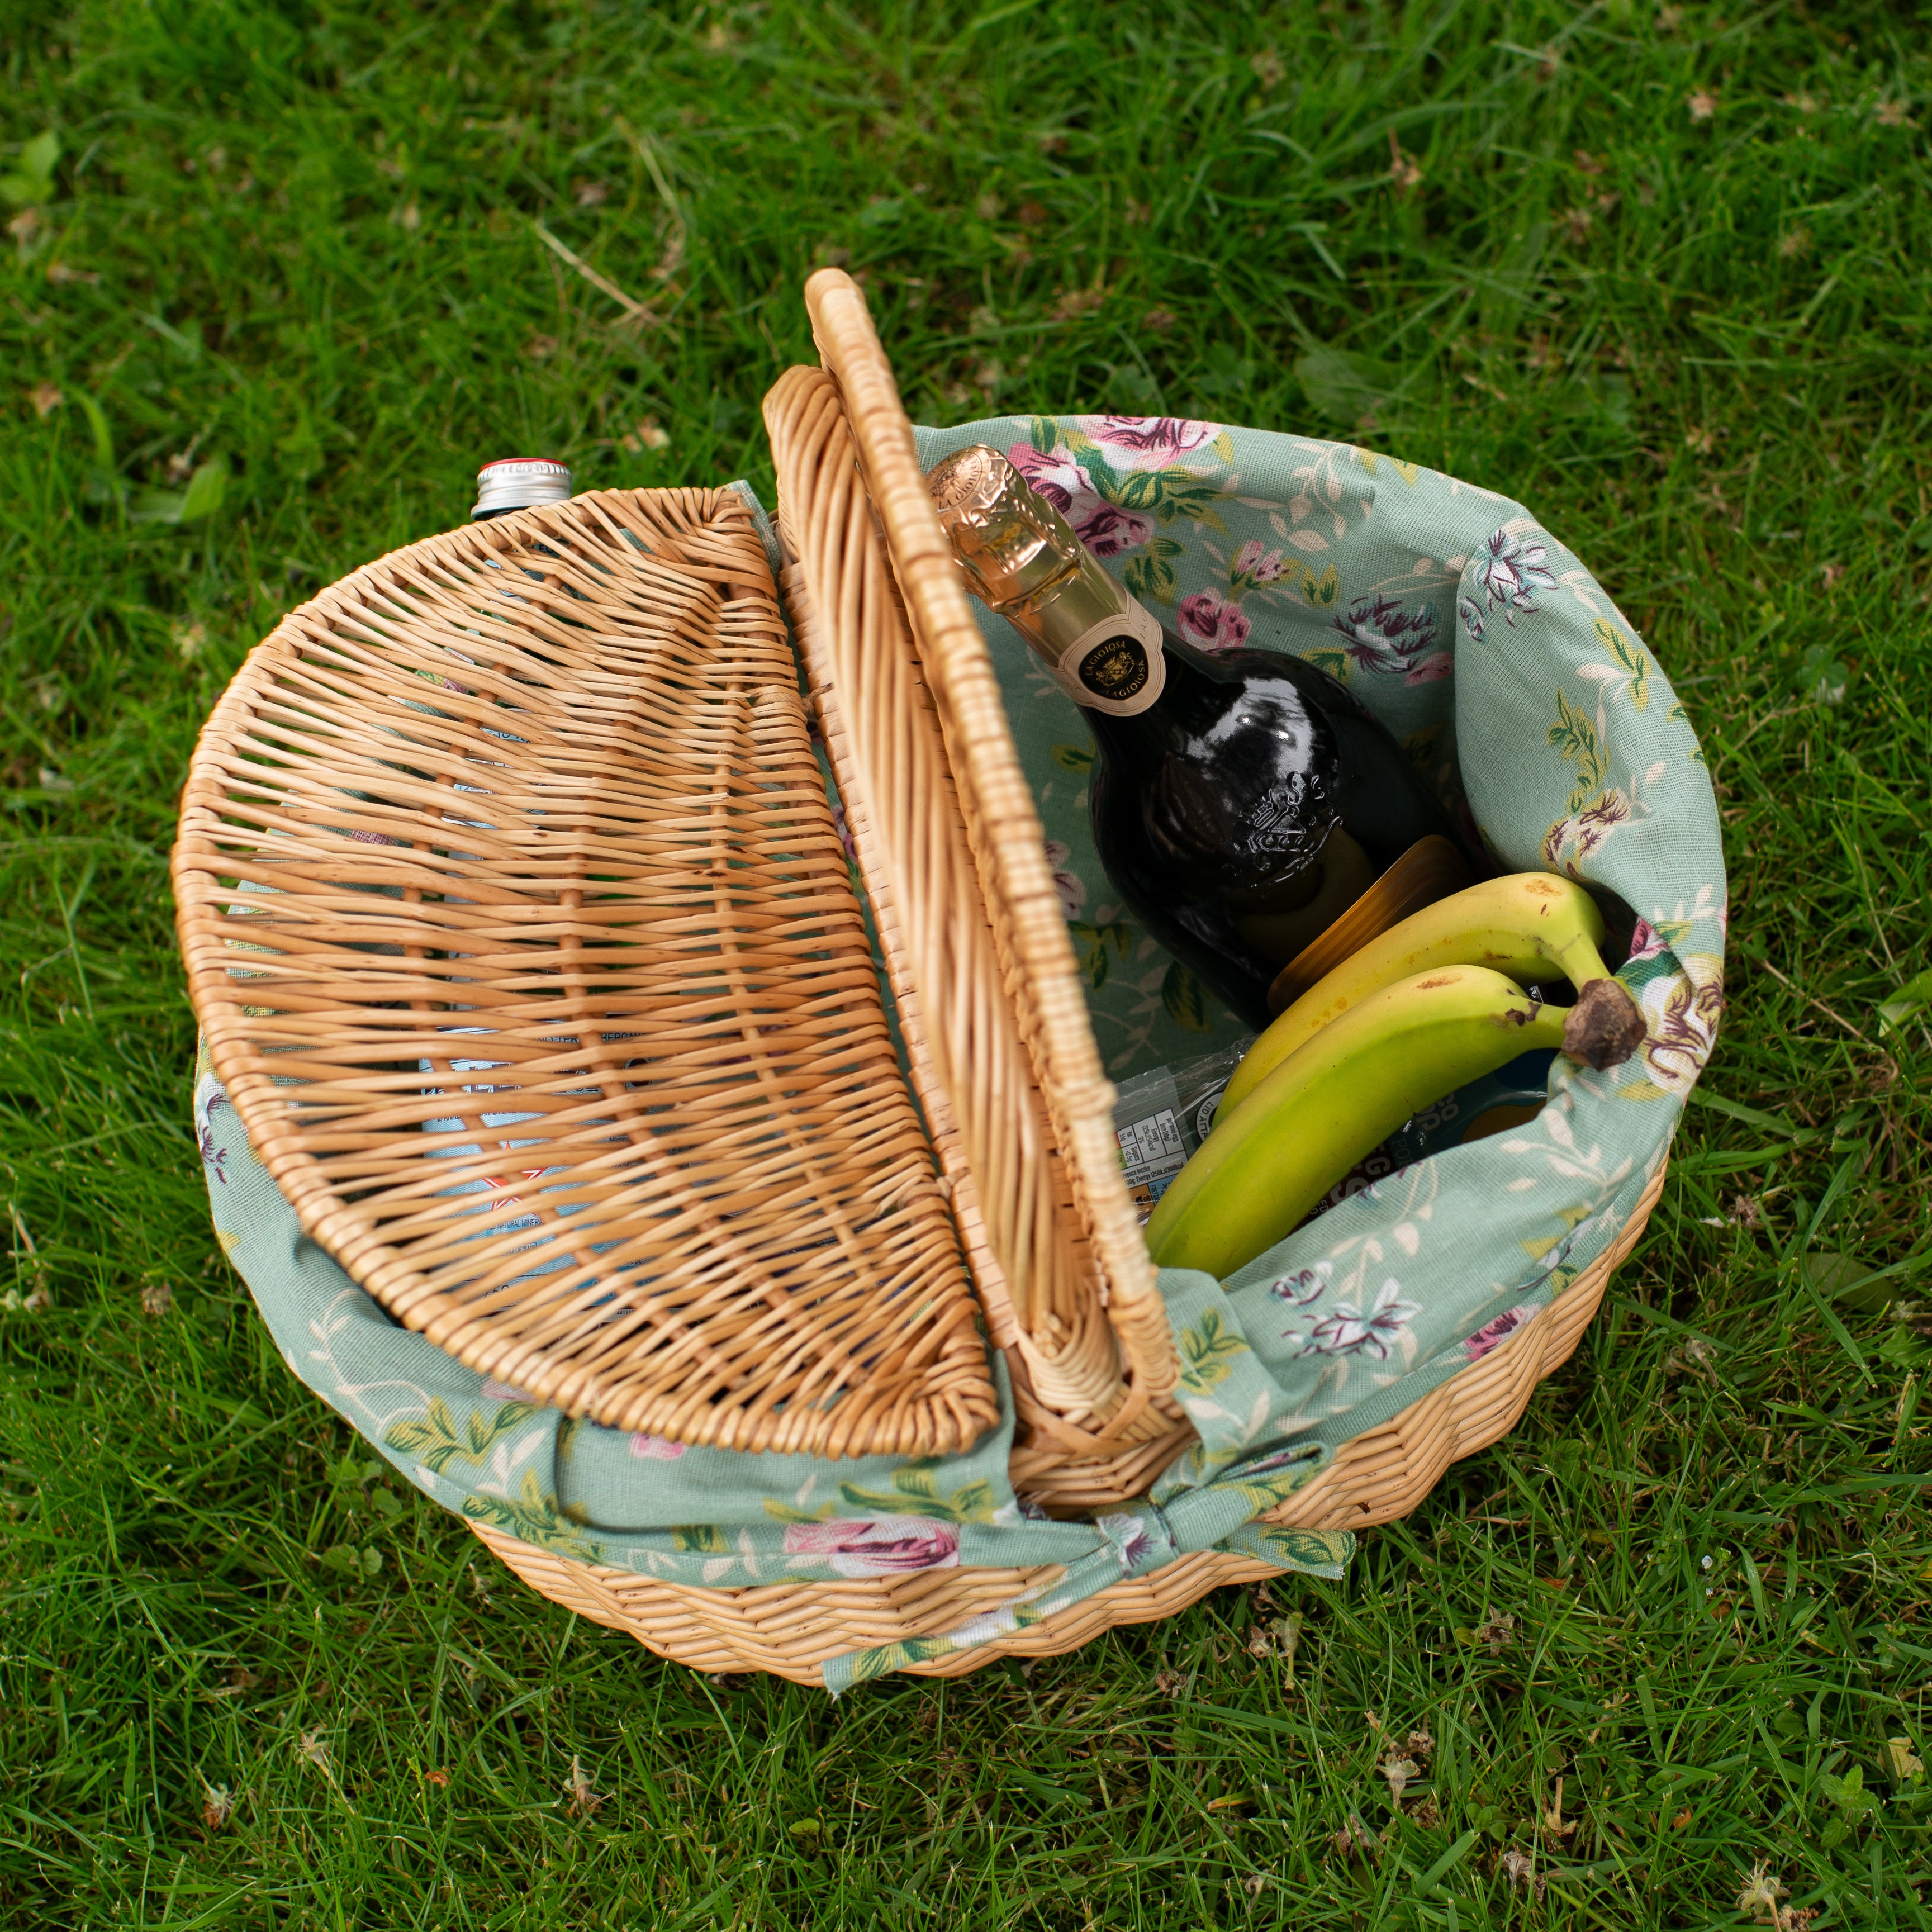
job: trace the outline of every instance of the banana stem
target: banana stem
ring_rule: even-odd
[[[1582,986],[1577,1001],[1565,1014],[1561,1048],[1568,1056],[1598,1071],[1623,1064],[1644,1044],[1648,1030],[1640,1006],[1621,982],[1606,975]]]
[[[1556,962],[1580,993],[1592,984],[1612,978],[1592,939],[1587,933],[1579,932],[1556,950]]]
[[[1545,1048],[1561,1050],[1564,1047],[1567,1028],[1573,1009],[1538,1002],[1530,1013],[1519,1021],[1523,1029],[1521,1050],[1526,1052]],[[1515,1013],[1505,1013],[1504,1018],[1516,1018]]]

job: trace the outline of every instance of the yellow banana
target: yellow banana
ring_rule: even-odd
[[[1257,1040],[1231,1078],[1216,1119],[1222,1124],[1274,1070],[1340,1015],[1394,982],[1449,964],[1481,964],[1526,985],[1568,979],[1581,994],[1566,1051],[1598,1069],[1622,1064],[1641,1043],[1646,1031],[1636,1004],[1608,972],[1598,950],[1605,936],[1601,915],[1587,892],[1570,880],[1532,872],[1485,881],[1425,907],[1363,946],[1288,1007]]]
[[[1534,1048],[1562,1046],[1569,1010],[1537,1004],[1504,975],[1481,966],[1447,965],[1371,992],[1279,1064],[1232,1116],[1224,1109],[1214,1129],[1156,1205],[1145,1230],[1149,1250],[1159,1265],[1199,1268],[1223,1278],[1286,1236],[1348,1168],[1423,1106]]]

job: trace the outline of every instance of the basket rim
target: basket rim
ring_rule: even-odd
[[[471,1524],[480,1539],[533,1590],[592,1620],[632,1636],[653,1652],[704,1672],[761,1671],[821,1688],[826,1659],[892,1636],[940,1634],[971,1614],[992,1573],[927,1572],[917,1577],[714,1588],[674,1583],[552,1552],[479,1523]],[[1618,1235],[1577,1278],[1495,1348],[1346,1443],[1324,1470],[1257,1521],[1289,1528],[1362,1530],[1398,1520],[1421,1505],[1453,1463],[1480,1452],[1514,1429],[1540,1383],[1570,1358],[1601,1304],[1610,1277],[1641,1240],[1666,1179],[1667,1159],[1660,1162]],[[1113,1628],[1167,1618],[1219,1586],[1280,1575],[1277,1568],[1244,1554],[1214,1550],[1193,1552],[1142,1577],[1124,1580],[1031,1625],[950,1654],[899,1666],[909,1675],[962,1676],[1007,1656],[1036,1658],[1065,1654]],[[999,1572],[1010,1594],[1024,1588],[1033,1573]]]

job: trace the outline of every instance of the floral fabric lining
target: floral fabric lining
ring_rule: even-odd
[[[1005,1420],[965,1454],[937,1461],[878,1456],[842,1461],[717,1450],[574,1421],[519,1389],[472,1371],[395,1322],[300,1229],[292,1210],[254,1154],[238,1118],[204,1057],[196,1083],[196,1122],[218,1239],[248,1282],[291,1372],[338,1411],[424,1494],[464,1517],[564,1556],[685,1584],[720,1588],[884,1576],[964,1565],[1045,1571],[1006,1604],[950,1633],[828,1660],[825,1678],[834,1694],[907,1663],[939,1656],[1036,1622],[1126,1576],[1146,1574],[1188,1551],[1236,1547],[1286,1569],[1339,1578],[1354,1548],[1350,1533],[1254,1530],[1248,1520],[1286,1497],[1326,1464],[1333,1451],[1317,1440],[1244,1455],[1208,1404],[1198,1423],[1217,1448],[1210,1479],[1169,1481],[1143,1502],[1082,1524],[1046,1520],[1014,1495],[1006,1474],[1012,1410],[1001,1356],[992,1356]],[[1217,1361],[1203,1390],[1228,1381],[1228,1364]]]
[[[1660,1165],[1721,1014],[1725,887],[1714,800],[1694,734],[1649,652],[1583,566],[1516,505],[1448,478],[1352,446],[1194,422],[1106,417],[1007,419],[916,434],[925,463],[977,440],[1004,448],[1161,620],[1200,647],[1280,649],[1320,664],[1367,702],[1505,867],[1560,870],[1620,898],[1636,920],[1632,956],[1620,972],[1651,1023],[1643,1053],[1606,1075],[1556,1063],[1544,1112],[1516,1133],[1453,1150],[1380,1179],[1227,1280],[1166,1270],[1160,1280],[1183,1366],[1178,1394],[1200,1436],[1139,1503],[1082,1524],[1039,1520],[1007,1480],[1012,1409],[1002,1380],[1003,1424],[960,1456],[837,1461],[712,1450],[580,1423],[470,1370],[394,1322],[298,1228],[206,1065],[197,1070],[195,1120],[220,1240],[249,1284],[290,1366],[429,1496],[459,1514],[561,1554],[686,1584],[722,1588],[974,1566],[1040,1570],[1027,1592],[959,1630],[827,1661],[834,1693],[888,1670],[988,1642],[1192,1550],[1239,1550],[1283,1569],[1338,1577],[1354,1547],[1348,1533],[1282,1531],[1253,1521],[1326,1466],[1336,1448],[1510,1340],[1612,1240]],[[1244,1030],[1114,902],[1087,830],[1085,785],[1094,753],[1078,714],[1006,626],[982,612],[1110,1074],[1122,1078],[1234,1041]]]

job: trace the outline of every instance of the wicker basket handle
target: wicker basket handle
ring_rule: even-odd
[[[830,380],[794,370],[766,401],[788,542],[797,550],[818,626],[848,657],[836,704],[855,742],[873,736],[879,748],[863,806],[883,838],[881,857],[940,1076],[962,1139],[988,1245],[1004,1273],[1035,1393],[1064,1414],[1096,1419],[1143,1407],[1173,1385],[1178,1370],[1152,1268],[1123,1179],[1110,1114],[1114,1093],[1103,1073],[1031,791],[1015,748],[992,666],[927,491],[891,369],[856,283],[841,272],[821,271],[806,284],[806,298]],[[913,784],[910,700],[880,712],[887,664],[852,655],[880,627],[898,628],[921,694],[914,706],[936,723],[941,769]],[[935,860],[950,836],[970,855],[963,878]],[[876,553],[884,595],[867,600],[865,560]],[[1168,1426],[1150,1409],[1129,1433]]]

